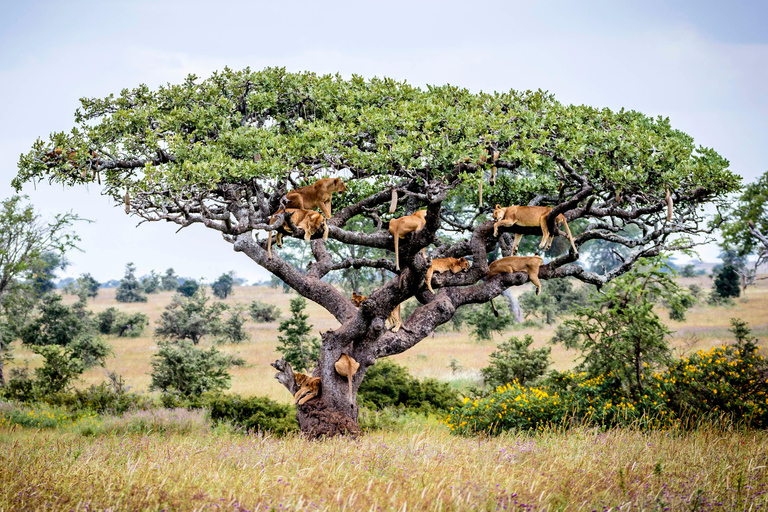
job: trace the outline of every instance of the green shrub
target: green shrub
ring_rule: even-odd
[[[184,281],[181,285],[178,286],[177,291],[182,295],[186,297],[191,297],[195,295],[199,288],[199,284],[194,280],[189,279]]]
[[[43,394],[47,394],[56,393],[64,390],[69,387],[74,380],[84,371],[84,366],[82,361],[73,356],[71,349],[55,345],[33,347],[33,352],[43,357],[43,366],[35,369],[34,372],[36,377],[35,384]]]
[[[19,333],[23,344],[40,346],[45,345],[54,345],[65,346],[74,341],[77,337],[91,328],[89,324],[74,307],[63,304],[61,296],[54,293],[43,296],[38,306],[39,314],[22,327]]]
[[[93,333],[87,333],[80,336],[69,345],[71,352],[71,356],[80,360],[84,369],[89,369],[98,365],[103,367],[107,357],[113,353],[111,345]]]
[[[185,398],[198,396],[208,391],[215,391],[230,387],[230,376],[227,370],[232,363],[232,358],[212,347],[208,350],[197,349],[189,341],[183,340],[176,345],[162,343],[151,361],[152,368],[150,389],[155,389],[170,393],[176,393]]]
[[[246,321],[245,308],[242,304],[238,304],[230,309],[230,315],[218,324],[216,331],[218,335],[217,341],[221,343],[231,343],[238,344],[243,342],[250,341],[250,337],[244,329],[244,325]]]
[[[586,306],[589,293],[589,287],[581,286],[574,288],[570,279],[556,279],[548,282],[546,286],[538,296],[532,289],[522,293],[519,300],[521,308],[526,318],[531,317],[540,319],[548,325],[554,324],[560,317],[566,314],[576,306]]]
[[[715,277],[714,284],[714,288],[718,296],[725,298],[734,298],[739,297],[741,292],[740,279],[735,267],[729,264],[727,264],[720,268]]]
[[[489,302],[472,308],[466,315],[466,323],[471,327],[470,336],[475,338],[479,341],[487,341],[492,339],[494,332],[500,332],[510,327],[514,322],[514,317],[505,306],[498,310],[498,317],[493,311],[492,304]]]
[[[526,335],[523,341],[516,337],[511,337],[508,341],[500,343],[495,351],[490,355],[489,366],[480,370],[486,385],[495,388],[515,381],[524,384],[528,384],[543,375],[550,364],[550,358],[551,348],[547,347],[533,349],[529,348],[534,341],[531,335]]]
[[[175,295],[165,309],[158,320],[155,335],[160,338],[180,341],[187,339],[197,344],[202,337],[210,333],[215,333],[219,329],[221,312],[228,308],[223,303],[217,303],[207,306],[209,299],[205,294],[205,289],[201,289],[190,298],[179,294]]]
[[[291,317],[281,323],[279,327],[278,344],[276,349],[285,359],[295,371],[303,372],[314,366],[320,355],[320,342],[318,338],[309,336],[313,326],[307,323],[309,315],[304,313],[306,298],[299,296],[290,300]]]
[[[230,271],[229,273],[222,274],[212,285],[212,289],[213,295],[220,299],[224,299],[231,294],[234,282],[234,271]]]
[[[147,298],[140,283],[135,275],[135,266],[131,263],[126,264],[126,271],[124,276],[116,290],[115,300],[119,302],[129,303],[136,302],[146,302]]]
[[[272,322],[276,320],[280,317],[280,310],[277,306],[257,301],[253,301],[250,306],[250,315],[255,322],[260,323]]]
[[[264,397],[256,397],[244,398],[237,395],[222,395],[206,395],[202,402],[210,411],[211,419],[217,422],[226,421],[247,431],[264,432],[268,431],[278,435],[284,435],[288,433],[298,431],[298,424],[295,417],[296,411],[295,406],[283,405]]]
[[[425,413],[434,413],[440,411],[447,411],[451,408],[460,404],[459,394],[447,383],[443,383],[433,379],[426,379],[422,382],[411,376],[406,368],[386,359],[380,359],[367,372],[358,390],[358,404],[373,410],[381,410],[387,407],[399,407]]]

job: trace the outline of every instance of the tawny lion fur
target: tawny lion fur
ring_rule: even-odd
[[[521,226],[532,227],[540,227],[542,231],[542,240],[539,245],[539,249],[549,250],[555,235],[550,233],[547,224],[548,216],[553,207],[537,206],[512,206],[504,208],[497,204],[494,211],[493,218],[496,222],[494,224],[494,236],[498,236],[498,227],[510,227],[516,224]],[[578,254],[572,235],[566,220],[563,214],[559,214],[555,220],[556,224],[563,226],[570,242],[575,253]],[[516,254],[520,240],[522,239],[522,234],[516,233],[512,249],[512,255]]]
[[[426,225],[426,210],[420,210],[410,215],[390,220],[389,229],[394,238],[394,244],[396,259],[396,269],[400,271],[399,262],[399,240],[405,237],[406,234],[420,230]]]
[[[327,240],[328,234],[328,227],[326,221],[323,215],[313,210],[301,209],[287,209],[286,212],[290,214],[293,224],[304,231],[304,237],[305,241],[309,241],[311,237],[322,227],[324,227],[323,240]],[[285,222],[277,232],[276,237],[276,243],[278,247],[282,247],[282,231],[292,232]],[[272,255],[271,252],[272,233],[268,231],[268,255],[271,260]],[[270,225],[274,222],[282,211],[279,211],[270,218]]]
[[[393,325],[392,331],[397,332],[402,325],[401,312],[401,306],[399,303],[390,314],[387,320]],[[354,291],[351,299],[354,305],[359,308],[362,304],[369,297],[358,294]]]
[[[344,377],[347,377],[349,387],[348,396],[351,402],[353,397],[352,388],[352,379],[356,373],[360,365],[354,358],[346,354],[342,354],[339,359],[335,362],[334,367],[338,374]]]
[[[434,272],[438,272],[437,273],[450,271],[454,274],[469,269],[470,265],[468,261],[464,258],[456,258],[451,257],[447,258],[441,258],[432,260],[432,262],[427,272],[425,281],[430,292],[435,293],[431,285],[431,280]]]
[[[321,381],[320,377],[314,377],[301,373],[294,373],[294,378],[296,383],[299,387],[299,389],[294,395],[295,404],[302,405],[319,394],[321,385]]]
[[[541,294],[541,284],[538,277],[539,269],[543,261],[541,257],[537,256],[521,257],[512,256],[502,258],[495,261],[490,264],[487,276],[489,278],[502,273],[527,272],[530,281],[537,287],[536,295]]]
[[[332,215],[331,199],[334,192],[346,192],[346,186],[340,178],[323,178],[317,180],[314,184],[289,191],[286,195],[288,202],[285,208],[308,209],[320,208],[323,214],[326,218],[330,218]]]

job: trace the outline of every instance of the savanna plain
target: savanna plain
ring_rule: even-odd
[[[680,430],[602,429],[595,427],[554,425],[542,432],[466,437],[452,435],[440,416],[403,415],[383,428],[370,430],[358,437],[308,441],[297,435],[277,437],[267,433],[247,433],[211,423],[204,411],[159,410],[132,413],[148,415],[157,428],[129,434],[119,428],[85,428],[89,426],[131,421],[130,413],[120,419],[90,415],[54,429],[26,428],[13,424],[0,425],[0,510],[374,510],[762,510],[768,505],[768,433],[762,430],[745,430],[732,417]],[[493,342],[477,343],[467,332],[437,332],[394,360],[417,377],[434,377],[462,389],[480,383],[479,373],[499,340],[531,333],[537,346],[548,344],[555,327],[520,329],[496,335]],[[729,319],[735,317],[748,322],[764,353],[768,334],[768,280],[761,280],[731,306],[695,306],[681,323],[669,320],[666,312],[659,312],[674,332],[670,341],[679,355],[733,342]],[[158,346],[151,333],[172,293],[151,294],[147,303],[119,304],[114,299],[114,289],[103,289],[88,305],[94,313],[113,306],[127,313],[142,312],[150,317],[150,328],[139,338],[108,338],[115,351],[106,368],[121,375],[134,390],[145,391],[150,383],[150,361]],[[232,392],[245,396],[266,396],[286,404],[292,398],[273,377],[278,323],[247,324],[251,342],[218,347],[246,359],[248,366],[232,368]],[[240,286],[224,301],[230,304],[258,300],[277,305],[286,317],[290,295],[273,288]],[[320,307],[310,302],[307,311],[316,333],[336,327],[336,321]],[[552,346],[553,367],[561,370],[575,366],[579,355],[560,346]],[[40,365],[36,355],[21,346],[15,346],[16,364]],[[85,372],[79,387],[105,381],[105,368]],[[711,287],[710,278],[680,278],[681,284]]]

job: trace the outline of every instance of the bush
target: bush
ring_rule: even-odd
[[[288,433],[298,431],[298,424],[295,417],[296,411],[294,406],[280,404],[267,398],[261,397],[244,398],[236,395],[210,395],[205,397],[204,403],[210,410],[211,419],[216,422],[227,421],[238,427],[242,428],[248,431],[264,432],[268,431],[278,435],[284,435]]]
[[[178,286],[177,291],[182,295],[186,297],[193,297],[199,288],[199,284],[194,280],[185,280],[182,284]]]
[[[466,316],[466,323],[471,326],[470,336],[474,337],[479,341],[486,341],[491,340],[494,332],[500,332],[511,326],[514,322],[514,318],[507,308],[503,307],[498,310],[498,317],[494,314],[492,306],[490,302],[474,307]]]
[[[158,293],[162,290],[161,280],[161,276],[159,275],[153,270],[149,276],[144,277],[141,281],[141,289],[145,292],[143,293],[152,294]]]
[[[257,301],[253,301],[250,306],[250,313],[251,317],[255,322],[260,323],[272,322],[276,320],[280,317],[280,310],[277,306]]]
[[[733,265],[726,264],[716,274],[714,282],[714,289],[719,297],[727,298],[731,297],[735,298],[740,296],[741,291],[740,278],[736,270]]]
[[[232,308],[229,317],[218,325],[216,331],[219,336],[217,341],[224,343],[233,343],[238,344],[246,341],[250,341],[250,337],[244,329],[244,325],[246,321],[245,312],[245,307],[241,304],[237,304]]]
[[[144,313],[136,313],[132,315],[128,315],[120,311],[113,307],[110,307],[96,315],[96,323],[98,331],[103,334],[115,335],[119,337],[139,337],[149,322],[149,318]]]
[[[24,344],[37,346],[52,345],[66,346],[73,342],[77,337],[86,332],[91,327],[84,317],[80,315],[76,308],[63,304],[61,295],[56,294],[46,294],[38,305],[39,313],[31,321],[21,328],[19,334]]]
[[[178,280],[179,279],[175,272],[173,268],[169,268],[166,272],[161,278],[161,286],[164,291],[176,291],[179,285]]]
[[[151,363],[152,368],[150,389],[154,389],[177,394],[184,398],[199,396],[205,392],[224,389],[230,387],[230,376],[227,370],[232,363],[231,358],[212,347],[208,350],[197,349],[190,342],[183,340],[177,345],[161,344]]]
[[[367,372],[358,390],[358,404],[374,410],[380,410],[389,407],[399,407],[423,413],[445,412],[460,404],[458,392],[450,387],[449,383],[443,383],[433,379],[427,379],[420,381],[412,377],[407,369],[387,359],[380,359]]]
[[[82,361],[74,357],[70,349],[56,345],[46,345],[33,347],[33,352],[43,357],[43,366],[35,369],[34,371],[36,378],[35,384],[43,394],[50,394],[59,392],[65,390],[84,370],[84,366]]]
[[[521,294],[519,301],[526,319],[531,316],[539,319],[550,325],[555,323],[562,315],[566,314],[576,306],[585,306],[589,295],[589,290],[587,286],[580,286],[574,289],[572,282],[567,279],[556,279],[548,282],[547,287],[543,289],[540,295],[536,295],[534,291],[529,290]]]
[[[210,333],[215,333],[219,327],[221,312],[226,309],[225,304],[215,303],[209,307],[205,304],[210,300],[206,297],[204,289],[200,289],[193,297],[189,298],[179,295],[175,295],[170,303],[162,313],[155,331],[155,335],[163,339],[178,340],[190,339],[196,345],[202,337]]]
[[[278,329],[282,335],[278,335],[278,345],[276,349],[285,359],[295,371],[303,372],[312,367],[319,358],[320,350],[320,343],[317,337],[309,337],[312,327],[307,321],[309,315],[304,313],[307,300],[299,296],[290,300],[291,317],[281,323]]]
[[[77,338],[73,343],[69,345],[72,357],[79,359],[82,363],[84,369],[89,369],[97,365],[104,366],[105,359],[113,353],[111,345],[96,335],[91,333],[87,333]]]
[[[231,294],[234,282],[233,271],[223,274],[212,284],[212,291],[215,296],[220,299],[224,299]]]
[[[526,335],[523,341],[514,336],[498,345],[497,350],[490,355],[489,366],[480,370],[486,385],[494,388],[514,382],[522,384],[528,384],[543,375],[550,364],[550,358],[551,348],[547,347],[533,349],[529,348],[534,341],[531,335]]]
[[[131,263],[126,264],[126,271],[124,276],[116,290],[115,301],[126,303],[139,302],[146,302],[148,298],[144,295],[142,287],[135,275],[135,266]]]

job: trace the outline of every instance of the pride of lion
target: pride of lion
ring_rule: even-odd
[[[328,221],[332,216],[331,200],[333,194],[345,192],[347,187],[340,178],[321,178],[311,185],[299,188],[287,193],[285,207],[277,211],[270,219],[270,224],[274,224],[280,213],[290,214],[291,224],[304,230],[304,238],[307,242],[315,233],[324,227],[323,240],[328,240]],[[542,238],[538,249],[549,249],[555,236],[547,228],[547,219],[553,208],[541,206],[511,206],[504,208],[497,204],[493,212],[494,228],[493,236],[498,237],[500,228],[516,225],[542,228]],[[525,272],[536,287],[536,295],[540,294],[542,286],[538,276],[543,260],[539,255],[525,257],[515,256],[523,234],[515,234],[512,250],[513,256],[504,257],[490,263],[486,277],[490,278],[503,273]],[[426,224],[426,210],[420,210],[411,214],[391,219],[389,223],[389,231],[394,240],[395,268],[399,272],[399,241],[408,234],[422,230]],[[455,274],[469,269],[471,265],[467,258],[434,258],[426,272],[425,283],[428,290],[435,294],[431,281],[435,273],[448,272]],[[294,377],[299,390],[294,395],[295,404],[302,405],[320,394],[321,378],[295,372]],[[359,363],[344,353],[334,365],[337,373],[348,380],[349,397],[352,401],[352,379],[359,367]],[[399,303],[390,314],[388,320],[392,325],[392,332],[397,333],[402,325]],[[560,214],[555,219],[556,224],[563,226],[574,252],[578,255],[574,240],[564,215]],[[281,248],[283,234],[293,232],[285,221],[276,230],[276,244]],[[354,291],[351,298],[354,305],[359,308],[368,298]],[[389,213],[394,213],[398,199],[397,192],[393,187]],[[267,246],[267,250],[270,260],[272,238],[270,230]],[[498,157],[498,152],[486,155],[494,162]],[[495,181],[495,165],[491,171],[491,184]],[[426,258],[426,249],[421,252]],[[318,207],[323,213],[315,212]]]

